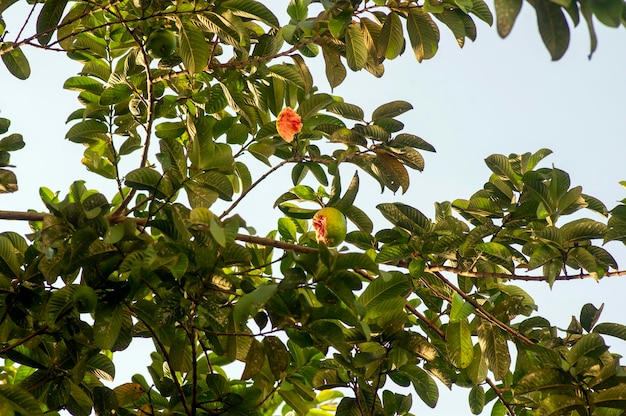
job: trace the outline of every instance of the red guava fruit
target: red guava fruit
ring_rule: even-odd
[[[316,240],[325,244],[330,247],[335,247],[345,240],[347,229],[347,223],[346,218],[342,212],[335,208],[331,207],[326,207],[319,210],[313,217],[312,224],[316,234]]]

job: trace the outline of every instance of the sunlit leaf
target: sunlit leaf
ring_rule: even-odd
[[[388,59],[394,59],[401,54],[404,48],[404,43],[405,43],[402,25],[401,21],[397,13],[391,11],[387,16],[383,24],[379,38],[378,47],[379,53]]]
[[[182,22],[179,26],[179,44],[180,54],[186,69],[192,74],[200,72],[206,67],[210,53],[210,48],[204,37],[202,31],[195,26],[186,22]]]
[[[511,359],[507,344],[506,336],[501,329],[483,319],[478,328],[478,340],[489,368],[494,374],[495,380],[502,380],[509,370]]]
[[[349,68],[354,71],[357,71],[363,68],[367,59],[367,50],[362,30],[358,24],[354,24],[350,23],[347,27],[345,34],[346,52],[346,62]]]

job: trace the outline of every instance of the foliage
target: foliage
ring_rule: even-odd
[[[482,189],[466,199],[436,203],[436,218],[429,218],[413,207],[393,201],[376,206],[391,225],[376,231],[367,213],[355,205],[361,179],[356,173],[345,188],[346,169],[356,169],[372,177],[383,190],[406,192],[412,170],[424,170],[423,152],[435,148],[417,135],[404,132],[400,116],[413,108],[409,102],[382,103],[368,116],[359,106],[318,90],[305,61],[322,54],[330,87],[338,86],[352,69],[383,76],[383,61],[400,56],[409,45],[418,61],[434,57],[440,39],[438,21],[450,30],[460,44],[476,37],[474,17],[492,24],[492,13],[482,0],[432,2],[293,0],[285,6],[290,21],[283,25],[268,4],[254,0],[176,1],[162,0],[80,1],[54,0],[26,5],[16,0],[0,0],[0,12],[28,6],[36,17],[36,34],[22,34],[27,22],[15,22],[19,35],[10,42],[6,22],[0,18],[0,55],[8,71],[20,79],[28,78],[31,69],[23,49],[29,45],[62,50],[83,68],[63,86],[77,92],[81,107],[70,115],[66,138],[85,147],[82,163],[90,171],[117,183],[118,193],[109,197],[76,180],[65,197],[43,187],[40,192],[47,213],[3,213],[32,222],[29,240],[13,232],[0,232],[0,413],[8,415],[54,415],[64,409],[75,415],[232,415],[264,415],[292,411],[300,415],[379,415],[410,414],[414,397],[435,408],[441,385],[468,387],[470,410],[477,415],[491,401],[493,415],[622,415],[626,409],[626,371],[604,341],[605,335],[626,339],[626,325],[598,322],[602,308],[587,304],[564,332],[536,313],[534,301],[514,280],[553,281],[621,274],[614,258],[601,244],[613,240],[626,242],[626,200],[612,210],[571,183],[567,172],[539,165],[551,151],[490,156],[485,161],[492,173]],[[592,53],[596,46],[592,17],[611,27],[623,21],[621,0],[554,1],[532,0],[541,34],[553,60],[563,56],[570,36],[565,12],[576,25],[581,14],[590,28]],[[293,186],[274,201],[281,214],[274,231],[261,238],[250,221],[237,214],[238,205],[249,202],[249,192],[275,172],[290,169]],[[111,388],[115,375],[114,353],[128,348],[136,338],[150,338],[155,346],[146,376],[139,374]],[[317,242],[310,220],[321,207],[333,207],[346,215],[352,230],[338,249]],[[18,182],[9,167],[9,153],[25,145],[19,133],[0,139],[0,191],[15,192]],[[509,34],[522,1],[496,0],[495,9],[499,34]],[[295,109],[302,122],[290,143],[279,136],[275,120],[286,107]],[[249,168],[254,158],[269,166],[263,175]],[[580,215],[589,210],[604,216],[604,223]],[[8,133],[10,121],[0,118],[0,134]],[[402,393],[397,387],[411,387],[416,395]],[[239,376],[229,364],[242,362]]]

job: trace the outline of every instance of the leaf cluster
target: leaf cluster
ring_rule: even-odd
[[[27,78],[31,70],[22,48],[35,42],[44,49],[61,49],[81,67],[63,86],[77,93],[80,107],[69,115],[65,138],[84,147],[83,166],[116,185],[111,197],[75,181],[66,195],[44,188],[39,191],[46,213],[22,213],[34,231],[27,239],[11,231],[0,234],[0,413],[11,415],[53,415],[65,410],[74,415],[260,415],[293,412],[300,415],[409,415],[415,398],[435,408],[440,386],[469,388],[469,409],[477,415],[492,401],[492,414],[555,415],[615,415],[624,414],[624,368],[605,342],[604,335],[626,339],[623,324],[597,323],[602,308],[587,305],[565,331],[536,314],[535,301],[514,280],[598,279],[622,272],[603,242],[626,241],[626,201],[611,210],[570,182],[567,172],[539,165],[551,151],[491,156],[484,160],[492,173],[483,187],[467,199],[439,202],[432,220],[413,206],[396,202],[380,203],[377,208],[390,225],[380,229],[358,205],[362,178],[356,173],[345,187],[346,168],[366,173],[383,190],[407,192],[411,170],[424,170],[423,153],[435,148],[417,135],[405,132],[401,117],[413,107],[406,101],[383,103],[367,116],[361,107],[317,89],[306,59],[322,54],[329,83],[334,89],[352,71],[364,69],[381,77],[385,60],[398,58],[409,44],[418,61],[434,57],[439,44],[439,21],[449,28],[460,45],[476,36],[474,16],[491,24],[493,17],[483,0],[434,2],[293,0],[286,6],[289,23],[282,24],[267,3],[253,0],[175,1],[162,0],[82,1],[51,0],[31,5],[37,33],[8,41],[5,23],[0,18],[0,54],[8,70],[19,79]],[[610,26],[621,19],[622,8],[605,2],[533,2],[542,36],[555,60],[562,55],[567,24],[560,17],[565,9],[575,22],[579,7],[591,27],[591,14]],[[352,227],[343,246],[334,249],[316,241],[309,221],[321,206],[332,206],[344,213]],[[277,189],[274,205],[280,217],[264,237],[254,228],[270,222],[239,209],[272,199],[252,197],[256,187],[280,170],[291,177],[290,189]],[[129,348],[138,337],[152,341],[148,370],[120,383],[115,378],[115,353]],[[9,167],[9,153],[24,146],[21,135],[13,134],[0,139],[0,185],[13,192],[17,182]],[[295,109],[303,124],[294,141],[287,144],[277,133],[276,117],[286,106]],[[495,9],[500,33],[508,34],[521,5],[498,1]],[[156,55],[150,43],[163,32],[176,41]],[[21,3],[1,0],[0,12]],[[8,132],[9,121],[0,118],[0,134]],[[591,211],[600,221],[583,217]]]

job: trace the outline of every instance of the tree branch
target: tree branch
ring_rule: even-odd
[[[511,405],[504,397],[501,390],[499,389],[491,379],[487,377],[485,381],[491,388],[501,401],[507,410],[508,414],[511,416],[515,416],[515,413]]]
[[[485,318],[492,323],[516,338],[529,345],[533,345],[535,343],[515,329],[504,323],[487,311],[474,299],[447,279],[446,279],[440,272],[432,273],[447,286],[460,295],[465,301],[469,303]]]
[[[451,273],[472,278],[498,278],[512,280],[546,282],[550,280],[549,276],[543,275],[525,275],[501,273],[481,272],[468,271],[449,266],[434,266],[430,267],[426,267],[424,271],[435,274],[441,272]],[[249,243],[278,248],[304,254],[315,252],[316,248],[298,245],[268,238],[241,234],[237,234],[236,240]],[[0,210],[0,220],[7,220],[30,221],[38,222],[43,220],[45,213],[33,212],[8,211]],[[589,273],[582,273],[574,275],[561,275],[556,277],[554,281],[561,281],[578,280],[598,277]],[[143,218],[126,217],[122,215],[110,215],[106,218],[112,223],[118,223],[123,221],[128,218],[141,224],[148,222]],[[617,277],[626,275],[626,270],[618,270],[605,273],[603,277]]]

